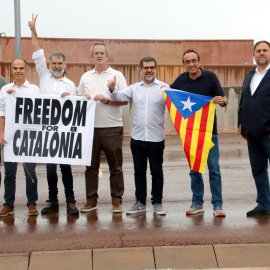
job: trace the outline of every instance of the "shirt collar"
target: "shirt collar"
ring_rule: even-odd
[[[265,73],[269,70],[270,66],[270,63],[262,73],[261,73],[258,71],[258,67],[255,68],[255,72],[259,73],[259,74]]]
[[[205,77],[205,70],[199,67],[199,68],[201,71],[201,75],[195,79],[196,80],[202,77],[202,78]],[[192,80],[194,79],[192,79],[189,77],[189,73],[187,72],[186,71],[186,75],[188,79]]]
[[[146,85],[144,81],[142,80],[140,83],[140,85],[150,86],[154,84],[159,84],[157,79],[155,78],[154,82],[150,85]]]
[[[29,87],[30,84],[27,79],[26,79],[22,86],[21,87],[23,86],[28,87]],[[14,79],[12,86],[16,86],[17,87],[15,83],[15,81]]]
[[[108,74],[112,73],[112,69],[108,64],[108,69],[102,72],[102,73],[105,72],[103,73],[108,73]],[[95,73],[99,73],[95,70],[97,69],[95,67],[94,69],[90,71],[90,72],[94,74]]]

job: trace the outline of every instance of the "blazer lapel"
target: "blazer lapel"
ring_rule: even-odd
[[[251,91],[250,86],[251,80],[255,72],[255,69],[254,69],[249,73],[249,77],[247,78],[248,82],[247,83],[248,87],[247,91],[248,89],[248,93],[251,97]]]
[[[270,69],[269,69],[261,81],[254,93],[254,94],[261,88],[263,84],[269,80],[270,80]]]

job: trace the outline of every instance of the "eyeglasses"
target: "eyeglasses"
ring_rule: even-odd
[[[141,68],[145,71],[146,71],[150,69],[152,71],[156,69],[156,67],[154,66],[150,66],[148,67],[146,66]]]
[[[186,60],[185,59],[184,64],[188,64],[193,63],[193,64],[198,62],[198,59],[193,59],[191,60]]]

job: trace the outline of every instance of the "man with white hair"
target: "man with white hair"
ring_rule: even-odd
[[[33,59],[35,59],[36,68],[40,79],[40,92],[43,94],[61,95],[62,98],[68,95],[76,95],[75,83],[66,78],[66,58],[64,54],[60,52],[54,52],[50,57],[50,69],[47,68],[46,60],[44,56],[44,52],[40,45],[37,34],[35,25],[37,16],[32,15],[32,21],[27,22],[32,32],[32,43],[34,51],[33,55]],[[47,206],[41,210],[42,214],[47,214],[58,211],[59,207],[58,198],[58,191],[57,184],[58,180],[57,173],[57,164],[46,164],[47,172],[47,177],[49,192],[49,200],[47,200]],[[76,201],[75,200],[73,188],[73,178],[71,169],[71,165],[60,164],[63,184],[64,184],[67,207],[67,212],[72,215],[78,215],[79,212],[75,205]]]

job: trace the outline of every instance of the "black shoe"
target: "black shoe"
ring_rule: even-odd
[[[46,200],[47,206],[41,210],[42,215],[43,214],[47,214],[51,213],[56,212],[59,210],[59,205],[58,200]]]
[[[247,216],[253,216],[266,215],[270,215],[270,212],[268,211],[266,211],[258,207],[255,207],[254,209],[248,212],[247,211]]]
[[[79,215],[79,211],[76,207],[75,205],[76,201],[73,199],[67,198],[66,202],[67,204],[67,213],[69,213],[71,215]]]

